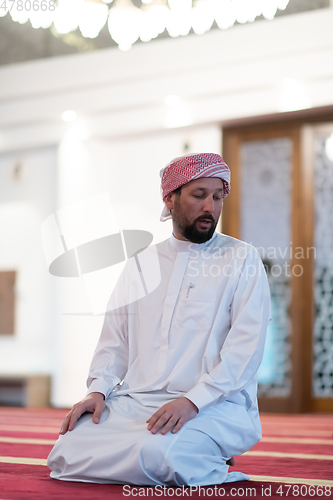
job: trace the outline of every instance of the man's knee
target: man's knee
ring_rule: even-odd
[[[49,455],[47,459],[47,466],[54,472],[58,474],[65,471],[67,465],[71,463],[76,461],[78,456],[78,446],[86,446],[76,438],[76,433],[74,428],[74,430],[65,434],[59,437]]]
[[[168,469],[168,465],[166,460],[167,448],[166,444],[169,443],[168,435],[164,436],[160,434],[154,435],[150,434],[143,443],[140,452],[140,458],[142,462],[142,467],[145,472],[151,479],[155,479],[157,483],[164,482],[164,478]]]
[[[155,435],[150,435],[141,448],[141,453],[142,467],[148,477],[159,483],[177,486],[192,484],[193,476],[200,477],[203,472],[202,453],[208,452],[208,456],[212,451],[209,446],[211,439],[199,432],[188,431],[187,429],[183,429],[179,434]]]

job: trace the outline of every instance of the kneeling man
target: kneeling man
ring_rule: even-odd
[[[160,220],[172,218],[173,232],[169,239],[138,254],[148,265],[151,251],[157,252],[161,275],[160,284],[150,293],[145,294],[138,300],[133,300],[133,291],[138,285],[137,260],[130,259],[110,300],[101,335],[92,361],[88,382],[88,395],[73,407],[64,420],[59,438],[48,458],[51,477],[62,480],[122,484],[179,486],[186,485],[209,485],[249,478],[240,472],[228,472],[231,458],[248,450],[261,439],[261,426],[258,413],[256,376],[262,357],[267,326],[270,316],[270,294],[265,271],[257,251],[249,244],[215,232],[224,199],[230,191],[230,171],[219,154],[191,154],[172,160],[161,172],[161,186],[165,205]]]

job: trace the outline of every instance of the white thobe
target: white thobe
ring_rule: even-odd
[[[102,392],[105,396],[107,407],[98,426],[92,423],[91,414],[82,417],[73,431],[60,437],[48,459],[52,477],[67,480],[156,485],[206,485],[245,478],[240,472],[229,473],[225,462],[230,456],[248,451],[262,436],[258,411],[256,374],[262,358],[267,325],[270,318],[270,294],[265,271],[257,251],[250,245],[225,235],[215,233],[207,243],[195,244],[172,237],[156,246],[160,265],[161,279],[157,288],[138,300],[133,300],[138,282],[133,278],[138,261],[130,260],[110,301],[100,339],[94,355],[88,380],[88,392]],[[177,434],[153,435],[147,431],[146,420],[162,405],[184,395],[199,408],[198,416],[186,423]],[[153,249],[148,248],[138,256],[143,269],[147,268]],[[116,307],[117,302],[125,305]]]

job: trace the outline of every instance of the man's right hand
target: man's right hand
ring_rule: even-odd
[[[92,392],[81,401],[75,404],[68,414],[66,416],[63,422],[59,433],[64,434],[68,431],[72,431],[74,428],[77,421],[83,413],[88,412],[94,413],[92,419],[95,424],[99,423],[102,413],[106,406],[104,400],[104,394],[97,392]]]

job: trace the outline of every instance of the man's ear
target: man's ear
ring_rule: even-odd
[[[164,201],[168,209],[171,210],[174,208],[174,196],[175,196],[171,191],[166,197]]]

